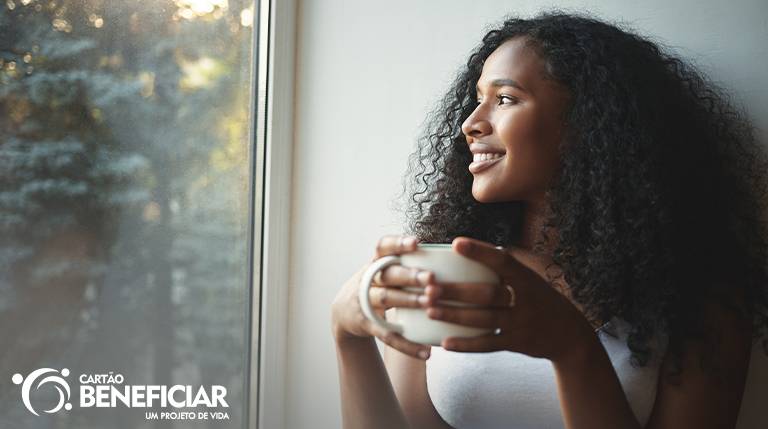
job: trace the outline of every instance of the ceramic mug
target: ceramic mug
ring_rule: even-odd
[[[430,271],[434,273],[436,282],[449,283],[499,283],[498,275],[488,267],[453,251],[450,244],[419,243],[416,251],[396,256],[385,256],[373,262],[362,276],[359,291],[359,302],[364,315],[375,324],[388,331],[397,332],[410,341],[427,345],[439,346],[445,337],[473,337],[491,333],[493,329],[471,327],[429,318],[424,308],[392,308],[386,311],[386,321],[373,311],[370,301],[369,292],[373,278],[381,270],[388,266],[397,264],[407,267]],[[471,304],[448,300],[438,300],[443,306],[474,307]],[[403,290],[415,293],[423,293],[424,287],[404,287]]]

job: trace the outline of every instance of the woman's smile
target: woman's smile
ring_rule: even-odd
[[[473,174],[477,174],[499,163],[505,156],[504,154],[494,153],[489,153],[485,154],[475,154],[473,158],[473,162],[469,166],[469,171]]]
[[[476,174],[489,168],[499,163],[500,160],[504,158],[506,154],[505,150],[497,145],[491,144],[484,142],[473,142],[470,146],[470,151],[473,155],[473,159],[469,166],[469,170],[472,174]]]

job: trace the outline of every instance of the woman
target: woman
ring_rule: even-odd
[[[344,428],[481,428],[492,427],[641,428],[729,428],[737,425],[753,345],[759,348],[768,323],[765,223],[761,221],[766,194],[765,161],[746,118],[728,104],[726,97],[685,63],[638,36],[587,17],[548,12],[530,20],[510,19],[486,35],[448,92],[413,159],[409,236],[381,238],[374,258],[416,250],[416,241],[453,243],[454,250],[493,268],[503,280],[502,285],[437,284],[433,274],[395,265],[382,271],[370,296],[379,313],[390,307],[424,307],[432,318],[478,327],[498,328],[497,333],[472,339],[447,338],[439,349],[409,342],[397,334],[382,332],[363,317],[356,300],[362,269],[343,286],[332,305],[332,321],[339,362]],[[478,309],[440,306],[439,299],[454,299],[483,306]],[[396,286],[425,286],[423,296],[398,290]],[[386,370],[373,339],[386,343]]]

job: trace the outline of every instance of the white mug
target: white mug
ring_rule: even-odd
[[[487,283],[498,284],[500,280],[497,274],[486,266],[453,251],[450,244],[418,243],[418,250],[397,256],[387,256],[374,261],[362,276],[359,291],[359,300],[362,311],[369,320],[385,330],[397,332],[410,341],[417,343],[439,346],[445,337],[473,337],[491,333],[494,329],[470,327],[444,321],[430,319],[423,308],[407,308],[403,307],[389,309],[386,314],[388,320],[392,314],[392,322],[382,319],[372,310],[369,294],[372,281],[377,272],[390,265],[399,264],[406,267],[417,268],[434,272],[435,282],[452,283]],[[474,307],[470,304],[447,300],[438,300],[442,305],[461,307]],[[404,287],[405,291],[423,293],[424,287]]]

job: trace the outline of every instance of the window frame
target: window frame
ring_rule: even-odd
[[[251,170],[253,175],[250,207],[253,213],[251,228],[252,241],[250,258],[252,262],[251,285],[249,292],[248,372],[246,394],[248,428],[284,428],[287,372],[288,301],[290,281],[289,260],[291,239],[290,228],[294,109],[293,101],[297,0],[254,0],[254,15],[251,110],[253,118],[250,134],[252,141]]]

